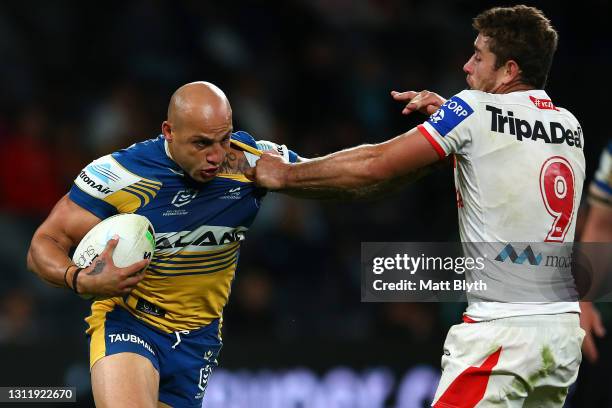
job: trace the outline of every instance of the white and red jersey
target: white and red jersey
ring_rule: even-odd
[[[510,243],[514,242],[559,243],[573,242],[577,214],[585,176],[584,143],[581,126],[577,120],[569,111],[555,106],[544,90],[519,91],[506,94],[493,94],[467,89],[452,97],[419,128],[441,157],[453,154],[455,158],[455,179],[458,203],[460,236],[463,242]],[[479,302],[468,294],[469,307],[466,315],[475,320],[487,320],[501,317],[570,312],[580,312],[577,302],[539,302],[511,303]]]

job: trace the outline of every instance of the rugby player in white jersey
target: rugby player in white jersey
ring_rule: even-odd
[[[553,243],[559,245],[573,241],[578,206],[582,191],[585,169],[582,128],[572,113],[557,106],[543,90],[557,44],[557,33],[540,10],[522,5],[488,10],[474,18],[473,25],[477,32],[473,54],[463,68],[470,90],[463,91],[447,100],[432,92],[391,93],[396,100],[408,103],[403,113],[418,111],[432,114],[425,123],[385,143],[355,147],[301,164],[292,165],[266,154],[248,175],[262,186],[275,190],[287,190],[356,191],[400,182],[418,170],[452,154],[455,161],[455,180],[458,198],[459,226],[462,241],[502,243],[517,242]],[[579,302],[482,302],[468,295],[468,308],[464,315],[464,323],[452,327],[446,339],[442,361],[443,373],[433,403],[434,407],[474,407],[505,406],[562,407],[569,387],[576,379],[581,359],[581,348],[584,332],[579,325]]]

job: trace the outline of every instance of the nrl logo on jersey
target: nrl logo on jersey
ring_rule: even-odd
[[[239,186],[240,187],[233,188],[229,190],[226,194],[220,197],[220,199],[231,200],[236,200],[240,199],[240,195],[241,187]]]
[[[178,191],[170,203],[176,207],[181,207],[186,205],[190,203],[197,195],[198,191],[194,189],[187,189]]]

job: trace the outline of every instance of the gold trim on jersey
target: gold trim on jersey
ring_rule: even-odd
[[[252,183],[253,181],[249,179],[243,174],[238,174],[222,173],[218,173],[216,177],[229,179],[246,183]]]
[[[145,178],[128,170],[111,156],[109,157],[122,169],[140,180],[125,187],[104,198],[103,200],[116,208],[119,213],[133,213],[138,209],[147,205],[155,198],[162,186],[161,182]]]
[[[206,254],[209,256],[181,257],[175,256],[185,254],[177,254],[171,258],[158,259],[155,255],[148,268],[152,273],[165,276],[182,276],[202,274],[211,274],[224,271],[229,267],[235,266],[238,257],[239,245],[228,249],[224,252],[219,252],[216,254]]]
[[[235,258],[224,263],[217,267],[211,268],[205,269],[207,268],[182,269],[160,268],[153,266],[149,266],[148,270],[155,274],[163,276],[172,277],[183,276],[202,275],[206,275],[213,274],[221,272],[227,272],[229,268],[235,268],[237,259]]]
[[[239,140],[230,139],[231,143],[248,152],[258,156],[261,156],[263,152],[260,150],[242,142],[238,141]]]
[[[111,194],[102,200],[115,207],[119,213],[132,213],[141,208],[149,204],[156,196],[162,186],[162,182],[147,179],[128,170],[115,159],[111,155],[110,158],[120,167],[127,172],[140,179],[139,181],[131,184]]]
[[[110,195],[103,200],[111,205],[115,207],[119,213],[132,213],[136,211],[141,205],[142,201],[140,197],[128,191],[124,191],[124,188]]]
[[[89,326],[86,332],[91,337],[90,342],[90,369],[100,359],[106,355],[105,338],[105,329],[106,315],[114,309],[115,303],[111,298],[106,300],[93,302],[91,308],[91,315],[85,319]]]

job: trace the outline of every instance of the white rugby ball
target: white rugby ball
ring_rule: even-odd
[[[155,234],[153,226],[146,217],[135,214],[118,214],[104,220],[92,228],[79,243],[73,255],[73,262],[80,268],[87,268],[104,250],[108,242],[115,235],[119,235],[119,242],[113,253],[113,261],[116,267],[126,267],[144,259],[151,259],[155,249]]]

